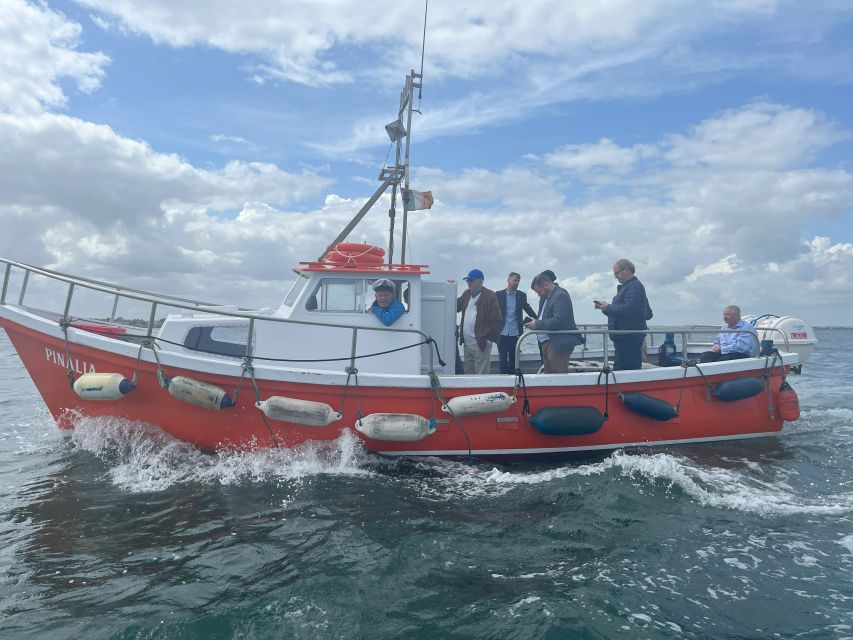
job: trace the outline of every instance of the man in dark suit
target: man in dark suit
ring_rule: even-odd
[[[561,331],[577,330],[570,296],[566,290],[560,287],[546,273],[540,273],[533,281],[533,287],[540,296],[541,300],[539,318],[526,322],[525,326],[532,330]],[[573,348],[585,341],[580,334],[538,334],[545,373],[567,373],[570,359]]]
[[[595,301],[595,307],[603,312],[608,318],[608,329],[621,331],[634,329],[639,330],[647,330],[646,320],[651,319],[652,315],[644,287],[635,275],[635,266],[628,259],[619,259],[613,266],[613,274],[619,283],[616,295],[609,304],[602,301]],[[645,332],[635,334],[615,334],[610,336],[615,350],[613,370],[634,370],[642,368],[642,349],[645,339]]]
[[[500,373],[505,374],[513,373],[515,369],[515,352],[517,341],[523,330],[522,317],[522,312],[526,312],[529,317],[535,317],[536,313],[528,303],[526,294],[518,289],[521,275],[512,271],[508,276],[506,289],[496,292],[498,303],[504,319],[504,324],[499,339],[498,346]]]

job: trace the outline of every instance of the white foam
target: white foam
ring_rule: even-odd
[[[837,514],[853,512],[853,494],[846,494],[816,498],[805,498],[797,495],[785,486],[755,478],[751,478],[739,470],[699,466],[682,458],[663,453],[648,455],[629,455],[618,451],[613,454],[613,459],[627,475],[646,477],[651,480],[661,479],[669,481],[705,506],[730,509],[767,515],[814,514]]]
[[[274,480],[291,480],[320,475],[364,475],[373,473],[363,466],[369,455],[362,448],[359,439],[347,429],[335,441],[307,443],[292,449],[261,449],[249,452],[223,452],[213,455],[204,454],[189,444],[174,439],[156,427],[114,418],[92,418],[80,417],[75,420],[72,442],[80,449],[95,455],[107,464],[109,477],[115,485],[129,492],[144,492],[161,491],[176,484],[195,482],[226,485]]]
[[[704,506],[749,512],[767,516],[799,514],[834,514],[853,513],[853,493],[813,497],[805,497],[798,494],[797,489],[787,483],[784,470],[779,470],[771,480],[760,476],[767,471],[761,465],[745,464],[737,469],[703,466],[688,459],[667,453],[639,454],[616,451],[607,459],[593,463],[568,465],[542,471],[522,472],[501,470],[497,468],[481,469],[458,463],[435,461],[428,464],[429,469],[445,476],[438,484],[431,482],[423,491],[446,497],[451,496],[472,497],[485,495],[500,496],[521,485],[534,485],[561,481],[570,477],[582,477],[617,472],[628,477],[645,479],[652,482],[664,481],[679,489]]]
[[[844,547],[845,547],[850,554],[853,555],[853,535],[849,535],[840,539],[837,543]]]

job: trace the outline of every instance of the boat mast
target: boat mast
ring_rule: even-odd
[[[394,242],[394,234],[397,194],[402,181],[403,224],[401,238],[401,264],[406,264],[407,225],[408,209],[407,204],[410,181],[409,161],[410,157],[412,116],[414,111],[421,112],[413,107],[414,88],[418,89],[421,98],[428,4],[425,0],[424,29],[420,73],[416,73],[413,68],[407,77],[401,94],[397,120],[385,126],[392,144],[396,143],[395,164],[391,167],[383,166],[378,177],[382,184],[356,214],[350,222],[326,248],[317,261],[322,261],[335,245],[343,241],[390,186],[392,188],[389,220],[388,264],[393,264]],[[405,151],[403,154],[402,143],[405,138]],[[403,123],[404,110],[406,114],[406,124]]]

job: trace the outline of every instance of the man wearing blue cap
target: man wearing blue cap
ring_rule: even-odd
[[[464,347],[464,374],[486,374],[489,370],[492,343],[498,341],[503,323],[502,315],[495,292],[483,286],[484,274],[480,269],[472,269],[464,279],[469,287],[457,300],[457,311],[462,313],[460,328],[460,342]]]

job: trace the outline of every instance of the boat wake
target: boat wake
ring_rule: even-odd
[[[338,439],[328,442],[308,442],[292,449],[262,449],[246,452],[223,451],[216,454],[205,454],[189,444],[173,438],[155,426],[114,418],[77,417],[71,432],[71,443],[78,449],[94,455],[108,466],[107,474],[113,484],[123,490],[134,493],[162,491],[174,485],[192,483],[231,485],[301,479],[317,475],[361,476],[373,474],[366,466],[373,456],[363,449],[359,439],[347,429]]]
[[[646,485],[660,485],[663,481],[667,493],[678,490],[705,507],[733,510],[767,516],[806,514],[853,514],[853,493],[816,496],[802,496],[783,478],[770,476],[772,471],[759,464],[748,461],[725,468],[699,464],[687,458],[666,453],[640,454],[617,451],[606,459],[593,463],[572,465],[531,472],[518,472],[492,469],[462,468],[446,465],[433,467],[444,471],[443,488],[434,488],[435,493],[473,498],[490,495],[501,496],[521,486],[561,482],[567,479],[612,474],[618,474]]]

